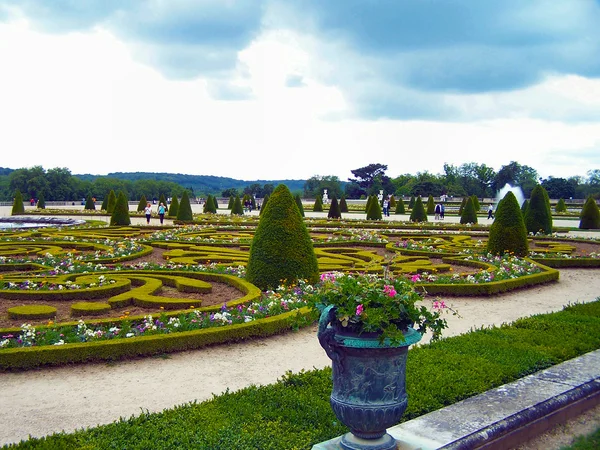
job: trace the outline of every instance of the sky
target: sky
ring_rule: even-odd
[[[305,179],[314,176],[335,175],[345,182],[353,170],[374,163],[387,164],[387,176],[423,173],[441,174],[445,163],[457,166],[473,162],[498,170],[512,161],[532,167],[542,178],[583,176],[600,165],[600,0],[287,0],[0,0],[0,167],[67,167],[72,173],[159,172],[222,176],[245,180]]]

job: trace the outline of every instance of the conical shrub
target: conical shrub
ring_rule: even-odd
[[[409,220],[412,222],[427,222],[428,219],[421,197],[417,195],[414,206],[411,212]]]
[[[95,210],[95,204],[92,196],[90,195],[88,195],[84,208],[86,210]]]
[[[167,217],[176,218],[180,220],[178,216],[178,212],[180,208],[180,204],[176,195],[172,196],[171,204],[169,205]],[[189,195],[188,197],[188,204],[189,202]],[[182,199],[183,201],[183,196]]]
[[[581,213],[580,220],[579,229],[600,229],[600,211],[598,206],[596,202],[592,196],[589,196],[586,201],[584,205]]]
[[[369,204],[369,209],[367,212],[366,219],[369,220],[382,220],[382,210],[379,204],[379,203],[378,199],[374,196],[373,196],[371,201]]]
[[[458,215],[461,216],[462,216],[462,213],[467,202],[467,197],[463,197],[461,203],[459,207]]]
[[[396,206],[397,201],[395,199],[394,195],[391,195],[389,199],[389,203],[390,209],[393,208],[397,207]]]
[[[116,206],[116,203],[117,197],[115,194],[114,190],[110,190],[107,200],[106,210],[108,214],[112,214],[113,213]]]
[[[331,202],[330,207],[328,213],[328,218],[333,219],[341,219],[341,213],[340,209],[339,204],[335,195],[333,195],[331,199]]]
[[[238,216],[244,215],[244,211],[243,206],[241,200],[239,196],[235,196],[233,204],[231,208],[231,215],[240,215]]]
[[[395,215],[396,214],[405,214],[406,212],[406,210],[404,202],[402,198],[400,198],[396,203]]]
[[[524,217],[529,207],[530,203],[529,199],[525,199],[522,205],[521,206],[521,211],[523,215]]]
[[[40,193],[38,199],[37,204],[37,208],[40,209],[45,209],[45,201],[43,193]]]
[[[216,211],[219,207],[219,205],[217,197],[213,195],[212,198],[213,198],[213,202],[215,209],[215,214],[216,212]],[[255,208],[255,204],[253,202],[253,209]]]
[[[310,236],[291,193],[285,185],[279,185],[271,194],[267,204],[262,208],[259,222],[251,245],[246,274],[246,279],[263,290],[276,287],[283,283],[291,284],[300,279],[305,279],[310,283],[317,283],[319,276],[317,261]]]
[[[414,196],[411,196],[411,197],[409,201],[408,209],[412,210],[414,207],[416,200]]]
[[[270,196],[269,194],[266,194],[264,197],[262,205],[260,210],[259,215],[260,216],[262,215],[264,210],[265,210],[265,205],[268,203]]]
[[[315,201],[313,208],[313,212],[322,212],[323,210],[323,206],[322,199],[320,195],[317,195]]]
[[[560,198],[557,203],[555,210],[558,213],[562,213],[567,212],[567,208],[564,199]]]
[[[475,209],[473,198],[469,197],[467,200],[460,219],[460,224],[477,224],[478,222],[477,215]]]
[[[435,206],[434,199],[432,195],[429,195],[427,202],[427,209],[426,211],[428,215],[431,215],[435,213]]]
[[[17,215],[24,214],[25,210],[23,200],[22,194],[18,188],[15,192],[11,213],[11,215]]]
[[[473,201],[473,205],[476,213],[477,213],[480,211],[481,207],[478,197],[476,195],[472,195],[471,197]]]
[[[127,198],[124,192],[120,191],[116,199],[115,203],[111,217],[110,224],[112,226],[126,226],[131,224],[128,202]]]
[[[339,203],[340,211],[342,213],[348,213],[348,206],[346,201],[345,196],[342,196]]]
[[[178,221],[187,222],[193,222],[193,215],[188,193],[185,190],[180,201],[177,206],[177,217],[176,215]],[[173,200],[171,204],[171,208],[168,213],[171,214],[171,209],[173,209],[173,204],[176,200],[176,197],[173,197]]]
[[[305,215],[303,207],[302,200],[299,194],[298,193],[295,197],[295,201],[297,205],[299,210],[302,217],[305,217]]]
[[[369,214],[368,213],[371,207],[371,204],[374,200],[374,196],[370,195],[367,197],[367,201],[365,207],[365,213]]]
[[[145,196],[146,195],[142,195],[139,201],[137,208],[137,212],[143,212],[145,209],[147,204],[147,200]]]
[[[104,211],[107,211],[108,199],[108,195],[106,195],[103,200],[100,208]]]
[[[227,209],[228,209],[232,210],[235,202],[235,198],[232,194],[229,198]],[[241,204],[241,201],[240,202]]]
[[[509,191],[505,196],[498,204],[495,216],[495,220],[490,229],[487,247],[488,252],[497,255],[502,255],[508,253],[518,256],[527,256],[528,250],[527,232],[522,213],[517,200],[513,193]]]
[[[209,194],[206,200],[204,207],[204,211],[205,213],[209,213],[216,214],[217,209],[214,202],[214,197],[210,194]]]
[[[527,210],[524,215],[524,219],[527,231],[530,233],[552,234],[552,225],[553,224],[548,195],[544,187],[538,184],[532,190]]]

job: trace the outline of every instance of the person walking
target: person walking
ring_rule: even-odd
[[[491,203],[488,208],[488,219],[493,219],[494,217],[493,210],[493,206]]]
[[[443,203],[441,204],[440,213],[440,219],[443,220],[444,220],[445,214],[445,207]]]
[[[434,210],[435,214],[435,220],[439,220],[440,218],[441,210],[441,206],[438,202],[438,205],[437,203]]]
[[[152,207],[150,202],[148,202],[144,210],[145,216],[146,216],[147,224],[150,224],[151,215],[152,211]]]
[[[161,226],[163,223],[166,210],[166,209],[163,203],[162,202],[159,204],[158,211],[160,222]]]

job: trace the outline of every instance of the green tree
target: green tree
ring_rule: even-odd
[[[586,201],[582,209],[580,220],[579,229],[600,229],[600,210],[596,202],[592,196],[589,196]]]
[[[412,222],[427,222],[428,219],[421,197],[417,195],[414,206],[411,212],[409,220]]]
[[[408,209],[412,210],[414,207],[416,201],[415,196],[411,196],[411,197],[409,201]]]
[[[342,196],[339,203],[341,213],[348,213],[348,206],[346,201],[345,196],[342,195]]]
[[[214,198],[210,193],[207,197],[203,210],[204,210],[204,213],[209,213],[216,214],[217,210],[217,209],[214,203]]]
[[[517,200],[513,193],[509,191],[502,200],[498,203],[494,222],[491,226],[487,246],[487,251],[495,255],[502,255],[506,253],[510,253],[522,257],[527,256],[528,252],[527,232],[522,213]]]
[[[460,222],[462,224],[478,224],[477,214],[475,210],[475,206],[474,204],[473,197],[468,197],[464,208],[461,215]]]
[[[137,212],[143,212],[145,209],[148,202],[144,194],[140,198],[137,208]]]
[[[233,196],[229,196],[229,199],[227,209],[233,209],[233,208],[235,201],[235,196],[231,195]]]
[[[181,206],[176,195],[172,196],[171,204],[169,205],[167,217],[176,218],[179,220],[183,220],[179,218],[179,210]],[[190,203],[189,200],[189,195],[188,198],[188,204]],[[191,205],[190,207],[190,212],[191,210]],[[184,193],[186,192],[188,191],[184,191]]]
[[[37,208],[40,209],[45,209],[45,202],[44,195],[45,194],[41,193],[38,198],[37,204]]]
[[[247,280],[262,289],[273,289],[284,283],[291,284],[300,279],[304,279],[311,283],[316,283],[318,279],[318,266],[311,239],[294,199],[286,185],[279,185],[273,192],[263,210],[251,245],[246,274]]]
[[[389,203],[390,209],[396,207],[396,203],[397,203],[395,199],[394,195],[391,195],[389,199]]]
[[[233,204],[231,208],[231,215],[237,215],[241,216],[244,215],[244,210],[239,196],[235,196]]]
[[[305,217],[305,213],[303,207],[302,200],[299,194],[298,193],[295,197],[295,201],[297,205],[299,210],[302,217]]]
[[[566,204],[563,198],[560,198],[557,203],[555,210],[558,213],[563,213],[567,212],[567,209]]]
[[[341,219],[341,213],[340,209],[339,204],[335,195],[331,198],[331,202],[330,207],[328,213],[328,218],[333,219]]]
[[[366,215],[366,219],[369,220],[382,220],[382,210],[378,200],[375,196],[371,196],[371,200],[369,204],[369,208]]]
[[[11,215],[17,215],[24,214],[25,210],[22,195],[19,189],[16,189],[14,197],[14,199],[12,207]]]
[[[269,194],[266,194],[264,198],[263,197],[263,201],[259,214],[260,217],[262,215],[264,210],[265,210],[265,206],[266,206],[269,200],[270,196]]]
[[[376,163],[350,171],[357,178],[349,178],[348,181],[352,184],[358,186],[360,190],[360,194],[369,195],[373,195],[382,189],[388,193],[392,193],[394,190],[394,186],[390,178],[384,174],[388,167],[389,166],[382,164]],[[351,196],[355,198],[356,194]],[[346,193],[349,194],[348,190]]]
[[[536,233],[551,234],[553,222],[548,196],[544,187],[538,184],[532,191],[528,208],[524,215],[524,219],[527,231],[530,233]]]
[[[472,198],[473,202],[473,206],[476,213],[477,213],[480,211],[481,207],[478,197],[475,195],[471,195],[470,197]]]
[[[462,214],[467,202],[467,197],[463,197],[461,203],[459,207],[458,215],[461,216],[462,216]]]
[[[525,199],[522,205],[521,206],[521,211],[524,217],[527,212],[529,208],[530,203],[529,199]]]
[[[92,196],[90,195],[88,195],[86,199],[86,202],[84,208],[86,210],[94,210],[96,209],[94,201]]]
[[[328,190],[328,196],[330,197],[334,196],[339,197],[342,195],[342,189],[340,179],[336,176],[324,176],[316,175],[306,180],[304,187],[304,196],[307,198],[322,196],[324,192],[324,188]]]
[[[180,202],[177,206],[177,220],[183,222],[193,222],[193,215],[188,193],[187,194],[187,190],[183,192],[182,197]],[[174,197],[171,205],[171,209],[168,211],[170,215],[173,208],[173,204],[176,200],[176,197]]]
[[[432,195],[429,195],[428,198],[427,203],[427,207],[426,211],[428,215],[434,214],[435,212],[435,204],[434,199]]]
[[[127,226],[131,224],[128,202],[127,197],[123,191],[119,191],[113,210],[111,217],[110,224],[112,226]]]
[[[371,207],[371,204],[374,200],[374,196],[370,195],[367,197],[367,201],[365,207],[365,213],[369,214],[368,213]]]
[[[323,210],[323,205],[322,200],[320,195],[317,195],[315,201],[313,208],[313,211],[316,212],[322,212]]]
[[[405,206],[404,202],[402,198],[399,198],[396,204],[395,214],[405,214],[406,212]]]
[[[106,209],[107,213],[111,214],[113,213],[116,206],[117,196],[116,196],[114,191],[112,190],[111,189],[108,195]]]

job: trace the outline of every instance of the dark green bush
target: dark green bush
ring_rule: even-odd
[[[409,201],[408,209],[412,210],[414,207],[414,203],[415,205],[416,200],[414,196],[411,196],[410,200]]]
[[[7,314],[10,319],[32,320],[37,319],[47,319],[54,318],[57,312],[57,308],[47,305],[24,305],[22,306],[17,306],[9,308],[8,307]]]
[[[552,216],[547,191],[539,184],[534,187],[532,191],[529,202],[529,206],[524,215],[524,219],[527,231],[530,233],[535,233],[552,234]]]
[[[463,197],[461,203],[459,207],[458,214],[460,216],[462,216],[462,213],[466,205],[467,201],[467,197]]]
[[[177,215],[177,220],[183,222],[193,222],[193,215],[188,193],[184,191],[180,202],[177,207],[178,210]]]
[[[395,214],[405,214],[406,212],[405,205],[402,198],[401,198],[397,201],[396,205]]]
[[[478,198],[476,195],[472,195],[471,197],[473,201],[474,208],[476,213],[480,211],[481,206]],[[466,204],[465,205],[466,207]]]
[[[111,216],[110,225],[113,226],[126,226],[131,224],[131,218],[130,220],[128,201],[126,196],[124,192],[120,191],[116,200],[115,206]]]
[[[435,213],[435,204],[434,199],[432,195],[429,195],[428,197],[426,209],[426,213],[429,215],[431,215]]]
[[[371,203],[374,201],[376,201],[374,196],[370,195],[367,197],[367,201],[365,207],[365,213],[368,213],[371,206]]]
[[[244,211],[241,200],[239,196],[235,196],[233,204],[231,208],[231,215],[240,215],[238,216],[244,215]]]
[[[88,195],[84,208],[86,210],[95,210],[95,204],[92,196],[90,195]]]
[[[524,217],[529,207],[529,199],[525,199],[522,205],[521,206],[521,211]]]
[[[168,208],[168,212],[167,217],[176,218],[178,218],[179,208],[180,210],[180,204],[176,195],[173,195],[172,198],[171,203]],[[189,202],[189,196],[188,198],[188,204]]]
[[[333,219],[341,219],[341,213],[340,209],[339,204],[335,195],[333,195],[331,199],[331,202],[330,207],[328,213],[328,218]]]
[[[269,193],[268,195],[267,193],[263,199],[262,205],[259,214],[260,217],[265,209],[265,206],[268,202],[270,197]]]
[[[45,209],[45,201],[43,193],[40,193],[38,199],[37,204],[37,208],[40,209]]]
[[[339,205],[340,207],[340,212],[343,213],[347,213],[348,211],[348,206],[346,201],[345,196],[342,195]]]
[[[460,224],[477,224],[478,220],[473,199],[472,197],[469,197],[466,202],[465,206],[463,209],[460,220]]]
[[[317,195],[314,203],[313,210],[315,212],[322,212],[323,210],[323,204],[322,200],[321,195]]]
[[[295,199],[295,201],[297,205],[299,210],[302,217],[305,217],[305,215],[301,198],[299,194],[296,194]]]
[[[209,194],[204,205],[204,213],[209,213],[216,214],[217,210],[217,208],[214,201],[215,200],[213,196]]]
[[[113,213],[116,206],[117,197],[114,191],[115,190],[110,190],[107,200],[107,210],[106,208],[107,213],[111,214]]]
[[[368,201],[369,208],[366,215],[366,219],[369,220],[382,220],[382,210],[378,200],[375,196],[372,196],[371,199],[370,204]]]
[[[234,204],[235,200],[235,198],[232,194],[229,198],[227,209],[233,209]]]
[[[558,213],[562,213],[567,212],[567,208],[564,199],[560,198],[557,203],[555,210]]]
[[[145,196],[146,195],[142,195],[139,201],[137,208],[137,212],[144,212],[145,209],[148,202]]]
[[[582,229],[600,229],[600,211],[598,206],[595,200],[592,196],[589,196],[584,205],[581,214],[579,228]]]
[[[16,189],[14,199],[11,212],[11,215],[19,215],[24,213],[25,211],[22,194],[21,194],[20,190]]]
[[[389,199],[389,203],[390,209],[396,207],[396,203],[397,203],[394,197],[394,195],[391,195]]]
[[[294,199],[286,185],[279,185],[272,193],[266,206],[261,211],[260,220],[251,245],[247,268],[246,279],[262,289],[275,288],[284,281],[291,283],[299,279],[305,279],[312,283],[318,281],[318,266],[311,239]]]
[[[417,196],[414,206],[411,212],[409,220],[412,222],[427,222],[428,220],[421,197]]]
[[[507,253],[512,253],[518,256],[526,256],[528,252],[527,232],[521,211],[516,198],[512,192],[508,192],[504,198],[499,202],[496,213],[494,222],[490,228],[487,249],[491,254],[500,255]]]

